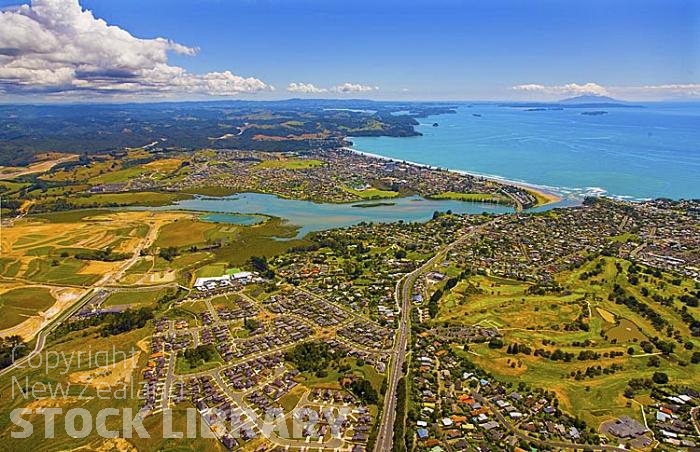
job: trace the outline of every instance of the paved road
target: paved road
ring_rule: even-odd
[[[421,266],[398,281],[395,290],[395,299],[401,310],[401,317],[399,331],[393,353],[393,362],[391,366],[382,412],[382,417],[374,450],[380,452],[391,450],[393,442],[393,431],[396,412],[396,391],[399,379],[403,376],[403,364],[405,359],[410,328],[410,312],[414,285],[419,276],[433,269],[436,264],[443,259],[448,252],[474,234],[480,232],[485,226],[499,220],[494,221],[475,227],[451,243],[445,246],[430,259]]]
[[[484,406],[489,407],[501,425],[507,428],[509,431],[520,439],[530,442],[541,447],[568,450],[581,450],[586,449],[592,451],[624,451],[627,449],[612,445],[597,445],[577,444],[560,441],[555,441],[539,440],[531,437],[520,431],[507,420],[497,408],[489,400],[477,393],[473,392],[470,394]]]
[[[489,225],[499,221],[498,219],[473,228],[458,239],[442,248],[436,255],[420,267],[407,275],[397,283],[395,294],[397,302],[401,307],[401,321],[398,338],[394,352],[394,362],[391,368],[387,391],[385,395],[383,412],[374,452],[382,452],[392,450],[393,442],[393,428],[396,415],[396,390],[399,380],[403,374],[402,369],[406,354],[409,328],[411,303],[414,285],[419,276],[429,271],[451,250],[474,234],[479,232]],[[550,441],[539,441],[528,436],[519,431],[506,420],[495,407],[491,407],[498,420],[515,435],[522,439],[549,447],[572,450],[581,449],[584,445]],[[590,450],[603,451],[620,451],[619,447],[609,445],[592,446]],[[484,404],[490,406],[490,402],[484,398],[475,394],[475,398]]]

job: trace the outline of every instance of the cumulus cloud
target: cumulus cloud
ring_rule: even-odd
[[[547,86],[539,84],[526,84],[513,86],[512,89],[518,91],[549,94],[556,95],[584,95],[588,94],[601,95],[609,95],[608,90],[604,87],[596,83],[589,82],[584,84],[571,83],[563,85],[559,85]]]
[[[345,94],[348,93],[358,93],[369,92],[379,90],[379,87],[352,83],[345,83],[334,86],[329,90],[333,92]]]
[[[193,56],[198,50],[163,38],[143,39],[135,37],[125,30],[108,24],[81,7],[78,0],[32,0],[31,5],[23,5],[0,11],[0,89],[12,93],[60,93],[89,92],[101,94],[152,94],[161,95],[186,93],[219,96],[227,96],[275,89],[257,78],[237,76],[229,71],[193,74],[180,67],[168,64],[169,53]]]
[[[369,92],[378,90],[380,87],[347,82],[328,88],[318,87],[311,83],[293,82],[287,86],[287,91],[297,93],[309,94],[330,93],[340,94],[361,93]]]
[[[311,83],[306,83],[298,82],[300,83],[292,82],[287,86],[287,91],[292,92],[298,93],[313,94],[329,92],[327,88],[321,88],[317,87]]]
[[[525,93],[531,93],[552,96],[573,96],[589,94],[600,95],[631,99],[648,100],[678,99],[695,98],[700,97],[700,84],[668,84],[652,85],[630,86],[602,86],[596,83],[590,82],[582,85],[574,83],[563,85],[552,85],[548,86],[539,84],[524,84],[511,87],[511,89],[517,91]]]

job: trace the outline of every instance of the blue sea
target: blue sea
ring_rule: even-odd
[[[547,188],[566,196],[605,195],[638,200],[661,197],[678,198],[700,198],[700,103],[690,104],[653,103],[631,108],[566,108],[562,110],[529,111],[525,108],[506,107],[495,104],[460,105],[456,114],[448,114],[419,119],[422,123],[417,128],[424,136],[405,138],[377,137],[352,137],[355,149],[392,158],[527,183]],[[595,116],[583,115],[584,111],[607,111],[607,114]]]

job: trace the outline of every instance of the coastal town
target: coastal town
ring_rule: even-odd
[[[131,191],[163,190],[185,192],[204,187],[213,193],[237,193],[252,192],[269,193],[288,198],[337,203],[382,199],[417,194],[428,198],[465,200],[510,205],[523,209],[546,202],[541,196],[529,189],[480,177],[427,166],[390,160],[360,153],[346,147],[334,149],[319,148],[303,152],[269,153],[252,151],[218,150],[199,151],[182,163],[182,167],[172,177],[161,179],[154,178],[147,174],[122,182],[95,185],[89,190],[93,193],[115,193]]]
[[[408,450],[514,450],[535,448],[611,450],[673,446],[693,448],[698,442],[693,419],[700,397],[693,385],[683,385],[700,361],[692,345],[700,334],[700,324],[693,313],[698,300],[697,205],[691,202],[656,201],[633,203],[589,198],[581,207],[551,210],[540,214],[454,215],[437,212],[428,223],[363,223],[353,227],[315,232],[310,245],[283,253],[246,270],[236,269],[219,276],[192,276],[191,287],[175,298],[173,308],[154,318],[147,365],[140,371],[144,383],[139,415],[146,419],[193,406],[224,448],[251,450],[290,450],[327,449],[355,451],[375,449],[379,425],[386,422],[382,400],[394,396],[399,401],[393,443]],[[655,370],[653,378],[629,378],[625,391],[628,402],[596,425],[597,416],[582,417],[572,410],[567,381],[587,381],[635,374],[640,368]],[[669,295],[675,314],[660,321],[653,310],[624,302],[625,312],[602,300],[609,268],[618,274],[615,279],[653,303]],[[542,386],[533,381],[509,377],[541,361],[555,362],[561,354],[563,383]],[[109,294],[97,295],[67,323],[128,311],[128,306],[102,307]],[[387,393],[386,383],[399,352],[409,356],[397,394]],[[405,305],[395,289],[408,274],[419,273]],[[592,338],[567,344],[565,339],[543,339],[540,329],[560,334]],[[550,313],[536,320],[540,306],[546,302],[564,324],[549,323]],[[411,323],[407,350],[396,349],[406,319]],[[493,308],[474,311],[467,299],[477,306],[493,303]],[[673,374],[679,381],[668,381],[668,369],[688,369]],[[657,293],[637,292],[648,281]],[[592,340],[599,327],[603,342]],[[578,281],[587,281],[589,289],[579,289]],[[636,395],[650,391],[642,403]],[[492,363],[507,363],[508,372]]]
[[[19,277],[84,293],[77,304],[38,338],[56,348],[90,334],[108,341],[113,335],[138,333],[137,345],[145,356],[130,378],[139,381],[138,415],[146,424],[167,415],[181,420],[191,408],[224,450],[459,450],[577,449],[608,450],[696,447],[696,424],[700,281],[699,202],[661,199],[637,202],[592,197],[567,208],[549,208],[556,198],[540,191],[460,173],[365,155],[344,147],[285,153],[204,149],[191,154],[167,153],[155,146],[53,169],[39,179],[69,192],[82,176],[87,178],[63,204],[54,204],[56,193],[49,190],[20,207],[37,213],[11,216],[12,244],[2,245],[12,256],[1,262],[9,281]],[[231,218],[159,209],[116,213],[105,208],[138,204],[145,195],[157,205],[192,196],[221,196],[252,191],[299,199],[380,209],[394,198],[418,195],[428,199],[509,205],[512,212],[463,215],[435,210],[429,222],[366,222],[302,234],[282,219],[259,214],[249,223],[229,222]],[[606,411],[585,401],[614,400]],[[109,370],[90,372],[89,379],[108,378]],[[50,235],[21,233],[24,227]],[[133,169],[144,162],[152,171]],[[20,322],[18,331],[33,331]]]
[[[700,0],[528,1],[510,0],[300,0],[192,1],[0,0],[0,452],[700,452]]]

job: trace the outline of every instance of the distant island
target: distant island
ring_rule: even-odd
[[[596,95],[582,95],[560,100],[559,103],[568,104],[578,104],[585,103],[583,104],[596,103],[620,103],[624,104],[625,102],[608,96]]]
[[[534,108],[527,108],[523,111],[533,112],[548,111],[559,111],[564,109],[561,107],[551,107],[547,108],[541,107],[538,107]]]
[[[606,96],[596,95],[583,95],[569,98],[553,102],[517,102],[500,104],[501,107],[524,108],[528,111],[542,111],[546,109],[551,110],[562,110],[566,108],[643,108],[643,106],[633,104]]]
[[[604,115],[608,113],[607,111],[603,111],[600,110],[596,111],[585,111],[580,114],[584,115],[593,116],[597,116]]]
[[[352,207],[359,208],[369,208],[387,206],[393,206],[397,203],[391,202],[372,202],[374,203],[369,203],[353,204]]]

